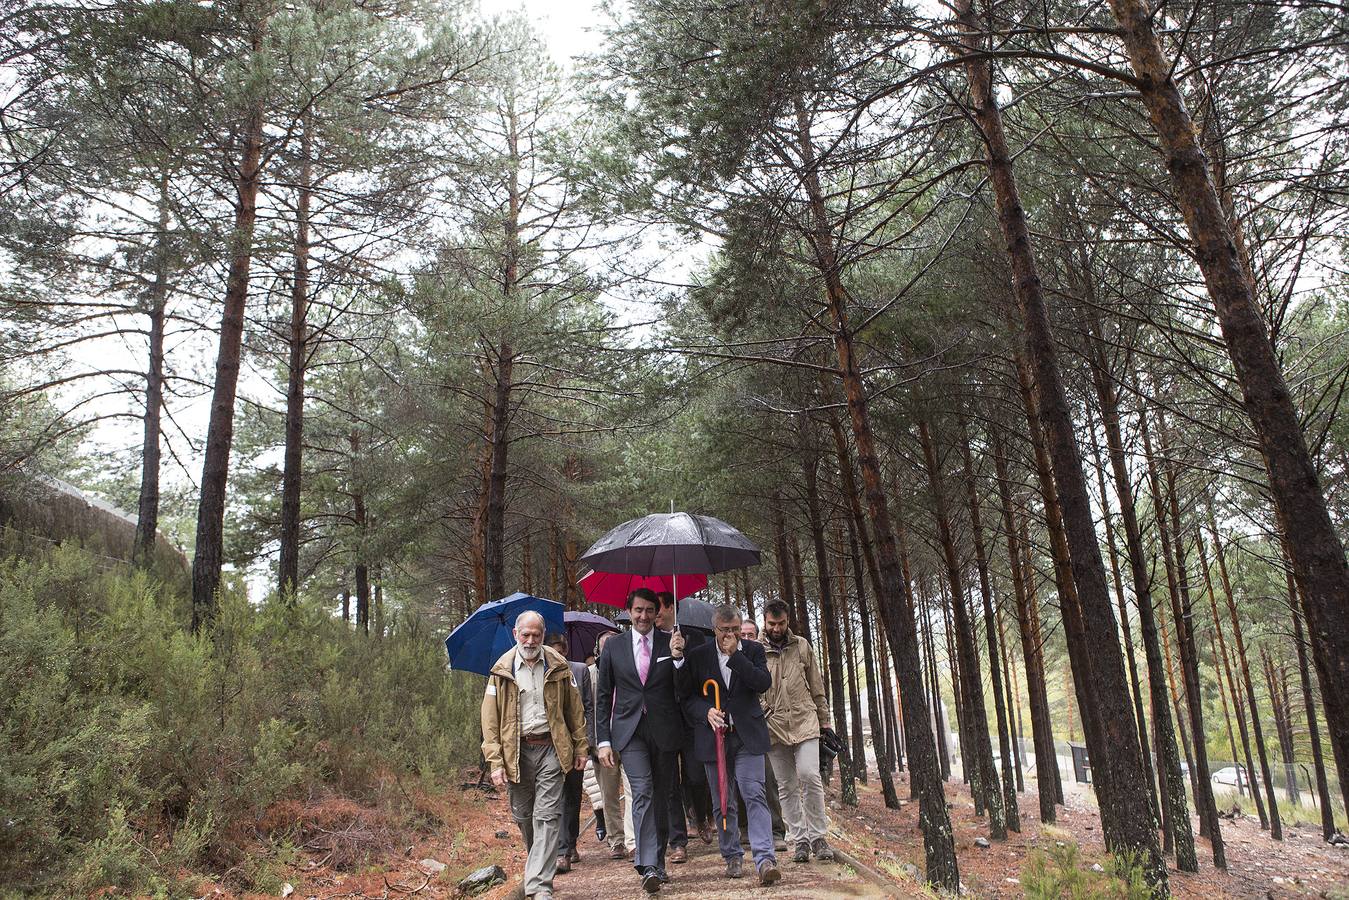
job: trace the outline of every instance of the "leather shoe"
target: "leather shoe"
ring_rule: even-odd
[[[758,868],[759,881],[761,886],[769,886],[777,882],[781,878],[781,874],[775,863],[770,860],[765,860]]]
[[[617,860],[626,859],[628,854],[621,844],[610,849],[610,859]]]
[[[562,854],[557,857],[556,864],[556,874],[565,874],[571,872],[571,863],[566,854]]]
[[[710,844],[713,840],[713,833],[711,823],[705,821],[699,823],[697,827],[697,835],[704,844]]]
[[[731,878],[740,878],[743,876],[742,865],[742,858],[738,857],[733,857],[726,860],[726,877]]]
[[[668,861],[673,864],[681,864],[687,862],[687,851],[685,847],[673,847],[668,856]]]
[[[573,848],[568,852],[568,859],[570,863],[579,863],[581,859],[579,852]]]
[[[643,873],[641,879],[642,888],[648,893],[653,894],[659,892],[661,885],[661,881],[659,875],[654,867],[648,867]]]

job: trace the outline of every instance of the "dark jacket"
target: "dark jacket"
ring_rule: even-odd
[[[649,734],[659,750],[670,751],[680,748],[682,735],[681,711],[675,696],[674,672],[669,646],[669,636],[653,628],[650,634],[652,640],[651,661],[645,685],[640,681],[634,656],[631,630],[625,631],[607,641],[597,664],[598,682],[595,711],[597,746],[607,741],[621,754],[631,741],[645,712]]]
[[[568,661],[573,677],[573,683],[577,688],[582,698],[587,726],[587,733],[590,743],[590,749],[593,750],[596,742],[595,733],[595,724],[594,692],[592,688],[589,667],[580,662]]]
[[[702,762],[716,762],[715,740],[712,729],[707,720],[707,711],[713,707],[714,694],[709,686],[707,697],[701,692],[708,679],[714,680],[720,689],[721,710],[729,714],[734,732],[749,754],[766,754],[770,745],[769,734],[759,696],[770,688],[771,682],[763,646],[756,641],[740,640],[738,652],[731,655],[727,663],[731,673],[731,685],[724,684],[715,641],[708,641],[686,653],[686,663],[677,670],[677,687],[685,708],[694,722],[694,744],[696,757]]]

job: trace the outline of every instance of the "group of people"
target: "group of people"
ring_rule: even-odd
[[[526,611],[514,623],[515,644],[492,667],[482,706],[483,754],[494,785],[508,788],[511,811],[528,851],[522,891],[535,900],[552,897],[554,876],[576,863],[581,795],[589,768],[591,789],[599,793],[595,819],[614,860],[631,859],[643,889],[653,894],[671,880],[666,864],[686,862],[690,813],[699,833],[710,843],[712,819],[727,878],[743,878],[742,813],[757,880],[766,887],[781,879],[774,833],[775,806],[780,806],[786,842],[796,862],[832,859],[820,766],[820,734],[831,726],[823,682],[810,643],[789,630],[787,604],[774,600],[765,607],[763,634],[731,604],[715,608],[712,637],[674,627],[674,596],[640,588],[625,600],[632,627],[600,636],[592,666],[566,660],[566,635],[548,635],[542,616]],[[727,786],[725,810],[718,791],[717,733],[723,741]],[[776,781],[776,798],[769,795],[770,782]]]

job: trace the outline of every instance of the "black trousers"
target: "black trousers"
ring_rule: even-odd
[[[579,824],[583,783],[583,772],[574,770],[566,774],[563,785],[563,804],[558,855],[564,855],[576,849],[579,833]]]

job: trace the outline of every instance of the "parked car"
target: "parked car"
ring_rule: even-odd
[[[1250,784],[1249,776],[1243,766],[1228,766],[1213,772],[1212,777],[1213,783],[1236,787],[1240,784],[1244,786]]]

